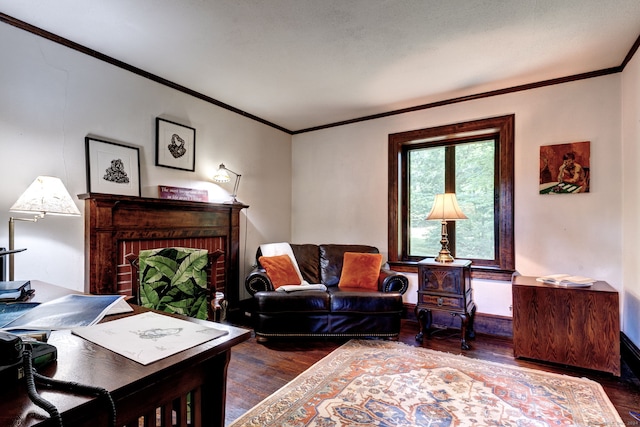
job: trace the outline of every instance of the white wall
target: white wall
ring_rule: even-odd
[[[640,226],[639,222],[640,208],[640,196],[638,192],[640,185],[640,175],[637,168],[640,163],[640,55],[636,55],[627,65],[622,75],[622,142],[622,156],[621,163],[623,171],[622,192],[625,196],[623,200],[623,251],[622,255],[624,288],[624,314],[622,322],[622,327],[626,335],[640,348],[640,260],[639,256]]]
[[[621,154],[620,95],[621,75],[611,75],[420,111],[293,136],[293,191],[292,240],[297,243],[362,243],[376,246],[387,253],[387,176],[388,134],[514,113],[515,117],[515,232],[516,268],[522,275],[538,275],[561,272],[584,275],[607,281],[618,290],[622,290],[622,222],[620,182],[622,178],[620,164]],[[539,161],[539,146],[571,142],[591,141],[591,193],[575,195],[538,195]],[[510,316],[511,288],[510,283],[474,280],[472,285],[479,312]],[[415,303],[417,284],[414,275],[404,301]]]
[[[234,182],[218,185],[211,182],[210,178],[220,162],[243,175],[237,199],[250,206],[241,217],[241,278],[253,261],[257,245],[265,241],[289,240],[291,205],[291,136],[269,127],[10,26],[0,22],[0,51],[3,55],[0,70],[0,183],[0,222],[7,225],[10,207],[38,174],[61,177],[82,212],[84,204],[74,196],[87,192],[84,137],[88,135],[140,148],[142,196],[157,197],[157,185],[163,185],[208,189],[211,202],[227,201]],[[50,216],[36,223],[16,222],[16,247],[26,247],[28,251],[15,255],[16,279],[36,279],[80,290],[84,288],[84,219]],[[159,116],[196,128],[196,172],[189,172],[155,166],[155,119]],[[0,246],[8,246],[7,226],[0,227]]]

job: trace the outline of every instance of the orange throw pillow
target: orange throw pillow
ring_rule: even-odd
[[[285,285],[300,285],[301,281],[289,255],[282,255],[267,257],[263,256],[259,257],[259,262],[265,269],[267,275],[271,281],[275,289]]]
[[[345,252],[344,255],[342,272],[338,286],[341,288],[364,288],[374,290],[378,290],[378,280],[382,263],[382,255],[380,254]]]

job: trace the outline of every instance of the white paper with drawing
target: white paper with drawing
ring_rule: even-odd
[[[73,333],[123,356],[145,365],[149,364],[227,334],[228,332],[196,323],[152,312],[147,312],[140,314],[126,317],[116,320],[82,328],[72,329]]]

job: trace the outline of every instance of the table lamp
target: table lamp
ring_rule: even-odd
[[[445,263],[455,261],[449,250],[449,244],[447,228],[447,221],[453,221],[467,218],[458,205],[455,193],[445,193],[443,194],[436,194],[434,201],[433,206],[426,219],[429,220],[440,220],[442,225],[441,232],[442,236],[440,242],[442,247],[438,255],[435,259],[436,262],[441,262]]]
[[[34,218],[9,218],[9,251],[14,250],[14,225],[15,221],[21,221],[36,222],[47,215],[79,216],[81,214],[61,180],[57,177],[43,176],[38,176],[11,207],[9,212],[18,212],[35,214]],[[14,255],[12,252],[9,256],[9,280],[14,281]]]
[[[236,178],[232,195],[231,196],[232,198],[231,203],[238,203],[237,197],[237,193],[241,176],[241,175],[225,167],[224,163],[221,163],[216,173],[214,174],[213,179],[216,182],[222,183],[229,182],[231,179],[229,173],[235,174]]]

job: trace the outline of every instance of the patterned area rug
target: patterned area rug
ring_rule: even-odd
[[[558,426],[623,426],[624,424],[600,385],[594,381],[473,359],[387,341],[352,340],[325,357],[288,384],[232,423],[230,427],[261,426],[315,426],[319,427],[356,426],[500,426],[523,427]]]

